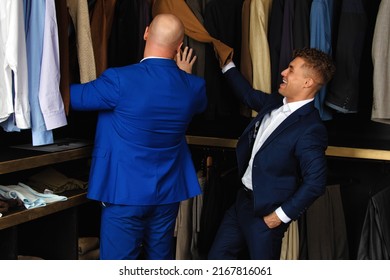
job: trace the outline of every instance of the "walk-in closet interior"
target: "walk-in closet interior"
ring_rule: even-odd
[[[224,212],[233,201],[240,181],[237,174],[235,146],[241,133],[256,113],[242,105],[235,97],[222,76],[221,64],[225,63],[215,56],[221,45],[254,88],[268,92],[277,90],[281,77],[280,72],[288,66],[294,48],[315,47],[329,53],[334,58],[337,70],[333,80],[316,96],[315,103],[328,130],[328,184],[325,192],[298,220],[291,223],[283,241],[282,259],[390,259],[390,249],[390,4],[388,0],[107,0],[2,0],[0,4],[0,62],[3,66],[0,75],[0,259],[98,259],[98,249],[100,208],[98,203],[87,199],[88,175],[96,122],[96,112],[75,112],[69,105],[69,84],[93,80],[109,67],[118,67],[139,62],[143,55],[143,33],[154,15],[167,12],[176,14],[184,22],[186,29],[185,45],[192,48],[198,57],[192,73],[206,79],[208,106],[205,112],[194,118],[188,129],[187,138],[203,194],[181,203],[175,229],[176,259],[205,259]],[[212,40],[205,42],[197,39],[196,32],[206,32]],[[244,251],[242,258],[248,258]]]

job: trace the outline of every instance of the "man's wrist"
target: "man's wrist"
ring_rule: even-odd
[[[281,207],[280,207],[276,209],[275,212],[278,217],[283,223],[287,223],[291,221],[291,220],[284,212]]]
[[[234,67],[235,67],[235,65],[233,61],[232,61],[228,63],[222,67],[222,73],[224,73],[228,71],[230,69]]]

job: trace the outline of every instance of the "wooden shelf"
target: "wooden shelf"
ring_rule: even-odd
[[[33,156],[0,162],[0,174],[5,174],[17,171],[20,171],[47,165],[79,159],[90,157],[92,153],[92,146],[85,146],[87,147],[78,148],[65,151],[55,152],[49,153],[45,153],[41,155]]]
[[[332,146],[328,146],[326,153],[327,156],[348,158],[363,159],[379,160],[390,161],[390,151],[388,150],[365,149],[361,148],[342,147]],[[236,139],[230,139],[209,137],[197,136],[191,136],[187,135],[186,138],[188,144],[193,145],[210,146],[214,147],[231,148],[235,148],[238,140]]]
[[[187,142],[188,144],[193,145],[209,146],[213,147],[230,148],[235,148],[238,140],[234,139],[218,138],[212,137],[194,136],[190,136],[186,135]]]
[[[68,197],[67,201],[61,201],[46,205],[47,206],[37,208],[22,210],[7,214],[0,218],[0,230],[14,226],[19,224],[37,219],[54,213],[80,205],[87,202],[86,193],[84,190],[83,192]]]
[[[34,168],[64,162],[91,157],[93,146],[84,146],[84,147],[55,152],[44,153],[36,155],[30,156],[26,152],[26,157],[21,157],[14,159],[3,161],[0,162],[0,175]],[[64,194],[63,195],[69,198],[65,201],[56,202],[42,207],[24,210],[14,211],[6,214],[0,218],[0,230],[30,221],[76,206],[80,205],[88,201],[86,197],[86,191],[71,191]]]

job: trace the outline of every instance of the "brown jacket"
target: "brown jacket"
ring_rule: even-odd
[[[198,41],[206,43],[210,43],[213,45],[214,49],[218,56],[220,65],[222,67],[232,60],[233,54],[233,49],[220,41],[210,36],[210,35],[204,27],[199,21],[185,2],[184,0],[156,0],[153,5],[152,12],[153,17],[158,14],[165,13],[170,13],[176,15],[183,23],[185,27],[185,34],[190,37]]]

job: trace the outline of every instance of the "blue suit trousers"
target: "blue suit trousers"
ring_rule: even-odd
[[[100,252],[100,259],[105,260],[131,260],[140,259],[157,260],[174,259],[174,229],[179,206],[178,202],[173,204],[144,206],[145,205],[125,205],[103,204],[102,209],[101,221]]]

